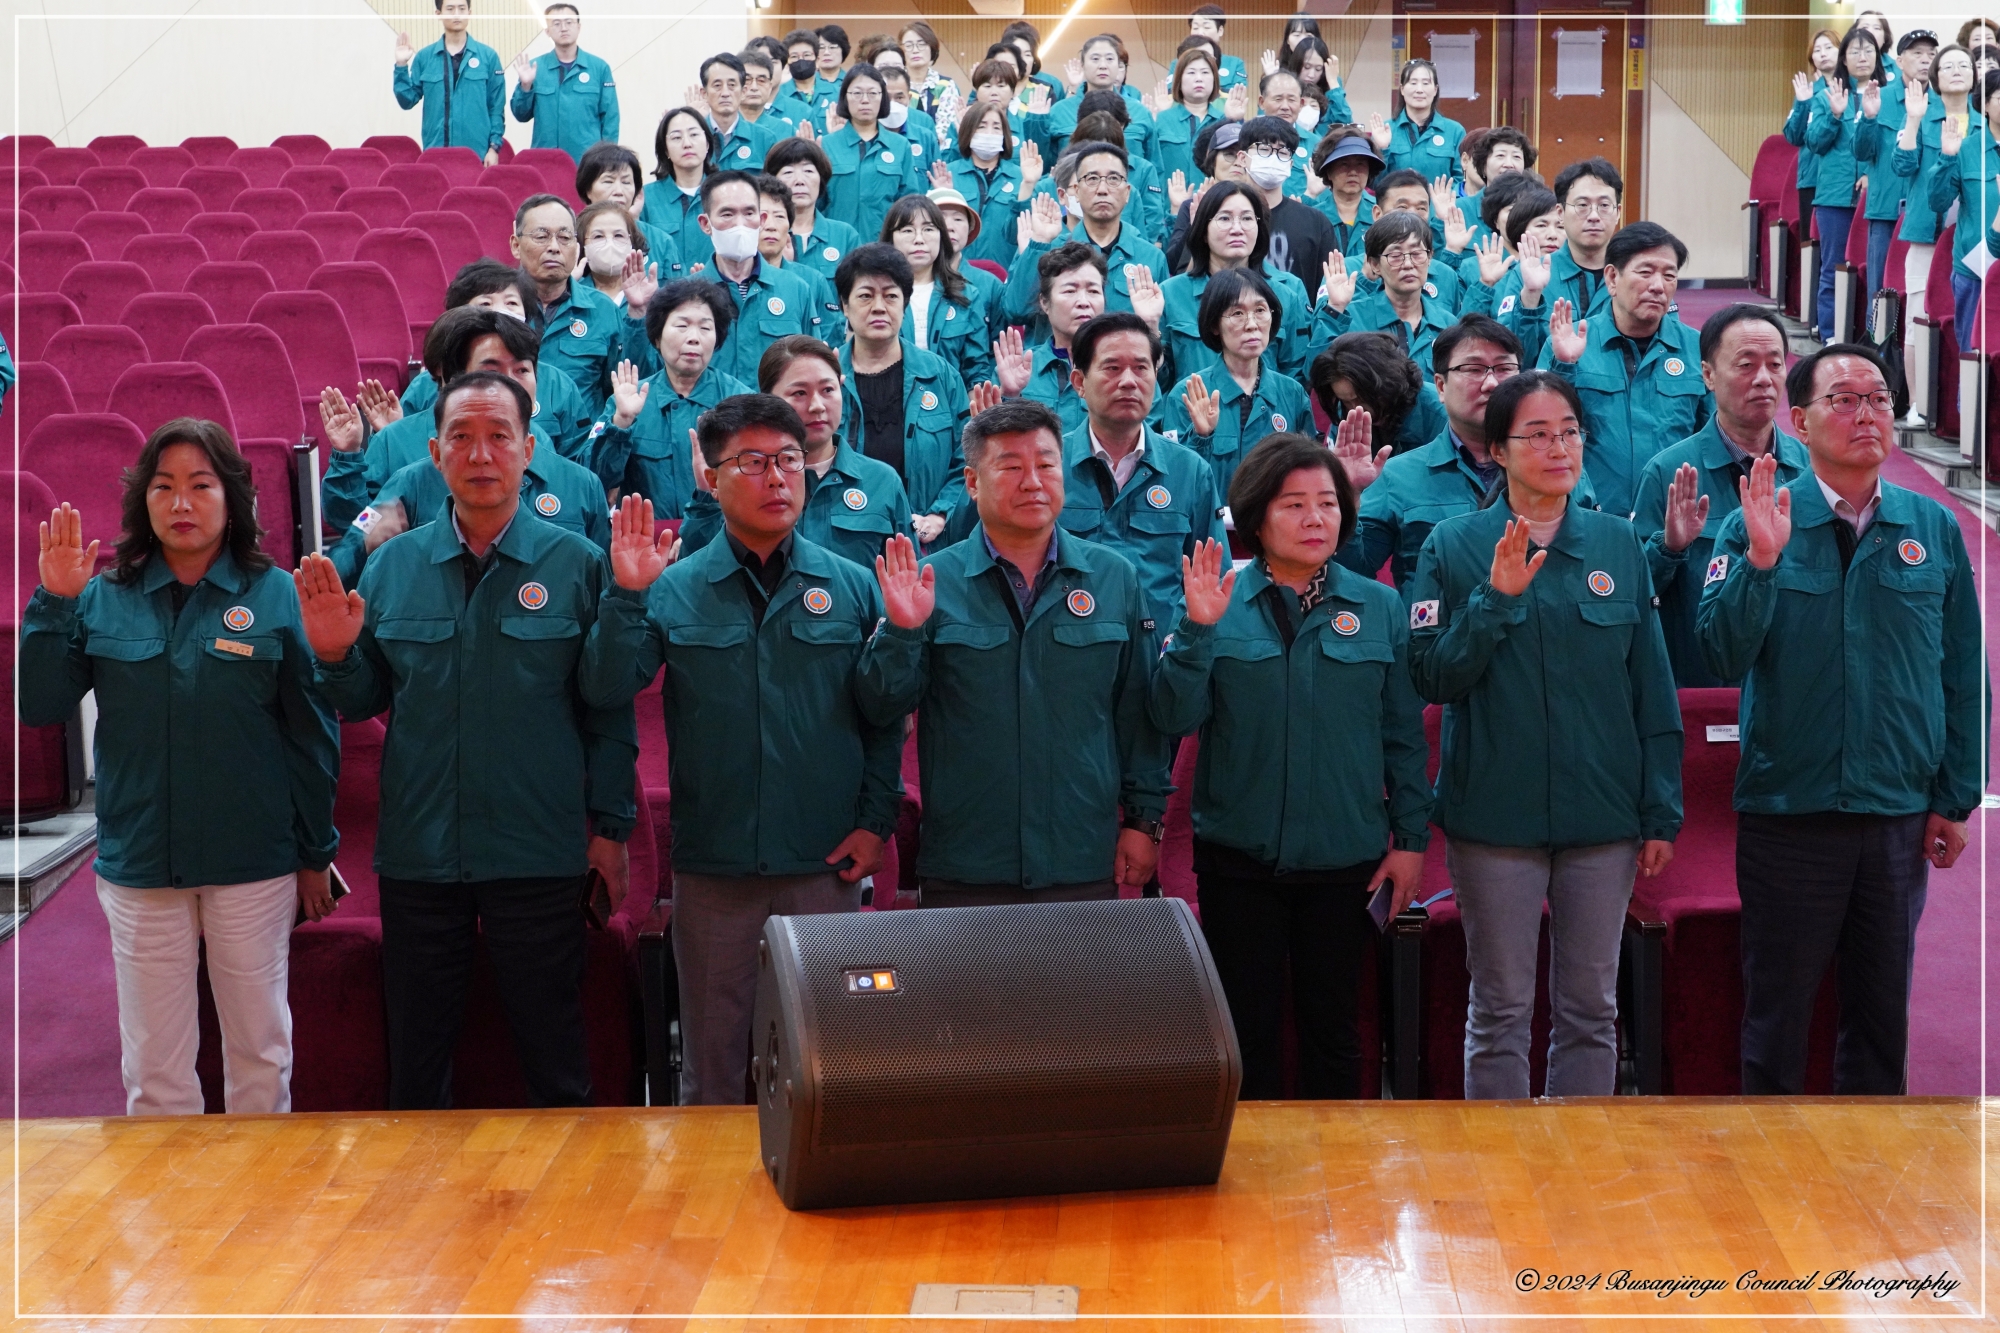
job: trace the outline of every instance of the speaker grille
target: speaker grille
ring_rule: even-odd
[[[1206,980],[1174,904],[1162,899],[1136,901],[795,917],[790,922],[805,977],[819,1066],[815,1145],[823,1150],[900,1143],[976,1142],[1218,1127],[1227,1109],[1226,1037],[1217,1031]],[[847,991],[843,974],[850,968],[894,968],[900,993],[856,996]]]

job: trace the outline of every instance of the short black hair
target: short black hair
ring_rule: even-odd
[[[817,41],[834,45],[840,50],[843,60],[851,53],[852,47],[845,29],[837,24],[826,24],[817,29],[815,35]]]
[[[1699,357],[1705,363],[1712,363],[1729,328],[1737,324],[1752,321],[1765,323],[1776,330],[1779,336],[1781,349],[1788,348],[1789,336],[1774,307],[1738,301],[1726,306],[1709,317],[1701,327],[1699,338]]]
[[[816,52],[818,41],[818,34],[811,28],[796,28],[785,34],[780,40],[786,51],[787,63],[789,63],[790,48],[801,44],[814,46]]]
[[[1665,228],[1656,223],[1642,221],[1625,226],[1612,236],[1605,250],[1605,266],[1610,269],[1622,269],[1640,254],[1659,248],[1670,248],[1675,255],[1677,266],[1687,263],[1688,251],[1684,243]]]
[[[780,200],[789,224],[796,220],[795,205],[788,186],[781,180],[768,172],[750,173],[760,196]]]
[[[1272,286],[1261,273],[1247,267],[1226,270],[1213,276],[1204,288],[1198,304],[1197,327],[1202,344],[1219,354],[1223,349],[1221,326],[1225,313],[1245,295],[1254,295],[1264,300],[1270,312],[1273,342],[1281,319],[1282,306]]]
[[[1018,434],[1045,431],[1052,436],[1059,450],[1063,444],[1063,430],[1061,420],[1051,408],[1039,401],[1023,398],[1004,402],[973,417],[964,428],[961,439],[962,458],[967,466],[977,468],[984,457],[991,438],[1003,434]]]
[[[1505,226],[1505,238],[1511,244],[1518,247],[1528,225],[1536,219],[1563,207],[1552,192],[1530,180],[1525,186],[1509,190],[1496,210],[1496,221],[1499,208],[1511,208]],[[1506,173],[1500,179],[1501,183],[1526,173]],[[1486,204],[1482,200],[1482,213]]]
[[[744,77],[746,70],[743,62],[736,54],[725,52],[710,56],[701,63],[698,70],[698,82],[705,88],[710,69],[715,65],[720,64],[738,74],[740,80]]]
[[[478,297],[511,289],[520,297],[524,312],[534,313],[539,307],[539,296],[532,280],[519,266],[505,264],[489,257],[482,257],[463,266],[452,279],[445,295],[444,310],[450,310],[465,306]]]
[[[1107,311],[1097,315],[1080,327],[1072,337],[1070,361],[1074,369],[1087,374],[1094,360],[1097,343],[1105,337],[1120,333],[1133,332],[1144,334],[1147,338],[1152,360],[1157,369],[1163,348],[1159,335],[1138,315],[1130,311]]]
[[[1432,249],[1433,239],[1429,223],[1415,214],[1403,210],[1380,215],[1370,225],[1364,237],[1364,253],[1368,260],[1379,260],[1391,245],[1410,239],[1420,240],[1427,250]]]
[[[1302,94],[1304,87],[1303,81],[1298,74],[1281,66],[1280,68],[1261,76],[1258,83],[1258,94],[1261,99],[1268,91],[1269,86],[1274,80],[1283,79],[1290,79],[1300,86]]]
[[[1425,191],[1427,201],[1429,184],[1417,170],[1406,168],[1400,168],[1382,173],[1373,184],[1373,190],[1378,200],[1392,189],[1414,186]]]
[[[508,314],[485,307],[466,305],[442,313],[426,333],[422,354],[424,367],[440,386],[466,373],[472,346],[480,338],[491,335],[500,337],[510,354],[524,360],[538,361],[542,338],[533,326]]]
[[[1815,398],[1816,380],[1819,366],[1829,359],[1837,357],[1857,357],[1874,366],[1887,383],[1889,376],[1886,363],[1874,348],[1860,343],[1836,343],[1824,347],[1798,360],[1786,374],[1786,400],[1791,407],[1804,408]]]
[[[1108,265],[1102,253],[1095,246],[1073,241],[1060,244],[1045,252],[1037,259],[1038,293],[1041,300],[1047,300],[1057,279],[1063,274],[1085,266],[1095,268],[1101,277],[1108,280]]]
[[[720,349],[727,339],[737,316],[736,308],[719,283],[702,279],[681,279],[661,285],[647,304],[644,323],[648,345],[656,348],[669,316],[675,310],[689,304],[705,304],[713,315],[716,331],[716,349]]]
[[[1270,233],[1269,211],[1261,192],[1249,183],[1241,181],[1213,180],[1204,191],[1191,221],[1186,240],[1187,272],[1200,277],[1209,273],[1211,262],[1207,232],[1216,214],[1228,199],[1240,197],[1249,201],[1257,221],[1257,236],[1246,259],[1246,268],[1261,269],[1268,253]]]
[[[1579,394],[1571,380],[1552,371],[1536,369],[1524,371],[1498,384],[1488,402],[1483,425],[1488,450],[1506,443],[1521,405],[1527,397],[1537,392],[1554,392],[1564,399],[1581,426],[1585,413]]]
[[[590,203],[589,191],[599,178],[620,167],[630,169],[635,188],[642,188],[644,180],[643,168],[637,155],[623,145],[608,141],[600,141],[586,150],[579,163],[576,178],[576,192],[580,203]]]
[[[1086,157],[1098,155],[1111,155],[1117,158],[1124,169],[1130,170],[1131,158],[1126,148],[1118,144],[1092,139],[1073,140],[1059,156],[1058,163],[1067,160],[1073,168],[1079,167]]]
[[[1079,142],[1089,142],[1115,146],[1126,152],[1125,141],[1126,125],[1109,112],[1101,110],[1082,117],[1078,120],[1075,133]],[[1073,163],[1080,162],[1082,153],[1065,153],[1061,160]]]
[[[673,168],[666,146],[669,126],[676,117],[686,116],[699,126],[707,143],[702,165],[705,173],[715,166],[715,156],[718,146],[715,132],[703,114],[689,106],[679,106],[665,112],[657,125],[654,144],[656,161],[654,178],[658,180],[672,180]]]
[[[755,174],[745,171],[728,169],[713,172],[706,176],[701,183],[699,196],[702,213],[708,213],[714,192],[727,186],[741,184],[749,187],[754,195],[757,190],[757,179]]]
[[[1376,437],[1393,441],[1402,423],[1421,398],[1423,383],[1420,371],[1399,340],[1389,333],[1356,330],[1339,336],[1315,358],[1309,369],[1309,383],[1315,398],[1330,420],[1339,420],[1347,411],[1332,386],[1343,379],[1353,388],[1360,405],[1370,412]]]
[[[796,411],[783,399],[766,393],[747,393],[726,397],[699,418],[696,424],[696,436],[704,461],[711,467],[717,466],[734,439],[747,429],[763,426],[789,437],[803,450],[806,443],[806,428]]]
[[[843,306],[856,282],[863,276],[885,277],[897,282],[907,303],[914,286],[914,271],[907,258],[891,244],[877,241],[857,246],[842,257],[836,268],[834,282],[838,300]]]
[[[1490,127],[1471,153],[1473,167],[1482,179],[1486,178],[1486,166],[1495,147],[1506,145],[1517,147],[1524,154],[1524,167],[1533,168],[1538,158],[1538,151],[1535,146],[1521,130],[1511,126]]]
[[[1126,98],[1118,92],[1106,90],[1092,90],[1085,93],[1078,103],[1077,112],[1079,122],[1086,116],[1099,113],[1108,114],[1122,126],[1129,125],[1131,118]]]
[[[1505,325],[1486,315],[1474,313],[1462,316],[1457,322],[1435,336],[1432,349],[1432,369],[1437,376],[1444,376],[1460,345],[1472,341],[1480,341],[1491,345],[1514,357],[1517,362],[1524,356],[1524,348],[1518,337]]]
[[[836,103],[836,110],[843,119],[851,119],[849,112],[849,92],[855,82],[862,79],[868,79],[877,83],[884,100],[884,110],[886,110],[887,92],[886,83],[880,70],[869,64],[856,64],[848,69],[841,82]]]
[[[766,173],[775,176],[785,168],[802,163],[812,165],[819,174],[821,185],[818,202],[821,207],[825,203],[832,174],[831,164],[823,149],[815,141],[789,136],[774,141],[767,151],[763,166]]]
[[[1205,17],[1213,20],[1218,30],[1226,29],[1228,15],[1221,6],[1214,4],[1204,4],[1191,11],[1190,18]]]
[[[1300,137],[1296,128],[1279,117],[1261,115],[1248,119],[1243,124],[1237,146],[1246,149],[1258,143],[1276,143],[1282,145],[1288,154],[1294,153],[1300,144]]]
[[[1246,453],[1231,479],[1227,498],[1238,539],[1258,557],[1265,554],[1259,533],[1270,507],[1293,472],[1303,468],[1323,468],[1332,480],[1341,512],[1336,549],[1350,539],[1358,523],[1358,496],[1343,466],[1322,443],[1300,433],[1282,432],[1266,435]]]
[[[1616,199],[1622,204],[1624,181],[1616,167],[1603,157],[1591,157],[1569,164],[1556,175],[1552,188],[1559,201],[1566,205],[1572,188],[1580,179],[1595,178],[1610,186]]]
[[[839,354],[822,340],[801,334],[780,336],[766,347],[758,362],[757,382],[760,390],[769,394],[792,363],[800,359],[816,359],[827,365],[837,379],[842,375]]]
[[[568,201],[557,195],[545,192],[531,195],[520,204],[516,211],[513,230],[515,235],[520,235],[523,221],[528,214],[538,208],[553,204],[563,207],[574,221],[576,211]]]
[[[433,407],[433,419],[434,431],[441,436],[449,401],[463,392],[502,385],[517,408],[523,439],[530,437],[530,423],[534,413],[533,399],[526,389],[508,376],[490,371],[474,371],[454,377],[440,391]]]
[[[765,48],[754,41],[737,55],[744,65],[746,81],[748,69],[755,66],[775,78],[779,68],[779,63]]]

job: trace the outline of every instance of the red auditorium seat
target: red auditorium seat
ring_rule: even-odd
[[[532,168],[539,173],[545,189],[567,200],[574,195],[577,164],[565,150],[557,148],[530,148],[516,153],[511,165]]]
[[[297,437],[281,438],[259,438],[246,432],[236,436],[239,449],[251,467],[253,486],[257,494],[257,519],[262,530],[259,547],[283,569],[296,569],[300,559],[296,514],[292,449]]]
[[[329,262],[343,262],[351,260],[356,245],[368,229],[367,223],[355,214],[337,211],[317,211],[308,213],[299,220],[298,229],[314,237],[320,247],[325,260]]]
[[[94,257],[121,258],[126,247],[136,237],[151,233],[150,225],[139,214],[120,211],[90,213],[76,223],[76,233],[89,245]]]
[[[515,262],[511,248],[515,209],[505,193],[490,186],[454,187],[440,201],[440,210],[460,212],[472,222],[480,238],[484,255],[511,264]]]
[[[197,329],[189,339],[182,357],[207,367],[222,386],[242,437],[297,441],[305,431],[302,402],[288,350],[275,332],[261,324],[224,324]]]
[[[428,235],[435,246],[448,280],[466,265],[479,259],[485,253],[478,232],[470,220],[458,212],[440,210],[413,214],[405,220],[405,227]]]
[[[97,154],[101,162],[107,165],[125,165],[136,152],[147,148],[145,140],[138,135],[100,135],[90,140],[88,147]]]
[[[277,289],[275,282],[259,264],[238,261],[204,263],[196,268],[185,285],[185,290],[205,300],[218,323],[246,323],[251,308],[259,299]]]
[[[73,185],[41,185],[25,191],[21,196],[20,208],[36,217],[43,229],[69,231],[82,216],[96,210],[96,202],[87,191]]]
[[[13,266],[4,259],[0,259],[0,290],[13,290],[18,284],[18,276]]]
[[[134,298],[124,313],[123,323],[140,334],[145,341],[153,360],[170,361],[179,359],[188,340],[195,330],[215,322],[213,311],[200,296],[184,291],[157,291]]]
[[[55,146],[53,140],[46,135],[11,135],[0,137],[0,161],[12,166],[18,160],[21,165],[32,165],[33,161],[42,151]]]
[[[9,608],[4,624],[10,630],[18,630],[21,615],[36,589],[39,551],[39,524],[47,522],[60,501],[42,479],[29,472],[0,472],[0,515],[0,560],[10,553],[18,561],[19,579],[7,604]],[[11,718],[14,712],[10,706],[4,715]]]
[[[308,211],[321,212],[336,210],[339,197],[349,186],[347,178],[338,168],[325,165],[295,166],[281,178],[280,187],[294,191],[302,199]]]
[[[9,207],[0,209],[0,258],[12,259],[16,235],[41,229],[37,220],[23,211]]]
[[[347,391],[347,386],[358,386],[363,374],[342,308],[323,291],[316,291],[276,293],[262,297],[252,309],[250,321],[270,328],[284,344],[290,354],[306,420],[318,421],[317,406],[322,388],[331,385]]]
[[[132,195],[149,184],[147,178],[136,168],[121,165],[92,167],[81,174],[76,184],[91,195],[99,210],[114,211],[123,210]]]
[[[307,289],[328,295],[343,314],[359,361],[376,368],[364,372],[387,383],[402,384],[414,346],[403,302],[390,272],[378,263],[358,262],[324,264],[309,280]],[[301,374],[301,391],[315,397],[324,384],[310,383]],[[308,412],[308,420],[317,420],[316,409]],[[385,375],[382,367],[393,367]]]
[[[451,182],[439,168],[422,162],[394,164],[384,172],[378,183],[381,186],[396,189],[405,197],[411,211],[435,210]]]
[[[39,422],[50,416],[72,413],[76,410],[71,391],[64,376],[54,365],[42,360],[23,360],[17,365],[18,381],[0,406],[0,441],[10,447],[18,440],[25,440]]]
[[[233,209],[252,218],[261,230],[284,230],[296,227],[297,221],[308,211],[304,198],[290,188],[252,188],[238,197]]]
[[[55,292],[13,292],[0,292],[0,328],[7,331],[12,355],[17,361],[40,360],[50,338],[61,328],[82,323],[81,317],[72,302]],[[12,338],[18,327],[20,340],[16,344]]]
[[[410,326],[412,345],[418,345],[432,322],[442,313],[447,277],[435,243],[421,230],[401,228],[369,232],[356,247],[355,263],[378,263],[389,272],[400,296],[405,316]]]
[[[270,274],[277,290],[304,290],[310,276],[325,260],[319,244],[309,233],[297,230],[270,230],[260,232],[248,238],[239,254],[240,261],[258,263]]]
[[[18,201],[18,197],[30,189],[49,185],[49,181],[46,175],[32,166],[15,167],[10,163],[0,166],[0,196],[12,201]]]
[[[206,252],[197,239],[175,230],[170,233],[152,233],[134,238],[128,242],[119,257],[146,270],[156,291],[182,291],[188,277],[196,267],[208,261]]]
[[[411,210],[405,196],[399,191],[387,186],[352,187],[343,193],[338,203],[338,209],[361,216],[371,229],[399,227]]]
[[[234,212],[204,212],[190,219],[182,229],[184,233],[194,237],[202,246],[209,259],[216,262],[228,262],[236,259],[245,240],[260,229],[254,219],[246,214]]]
[[[390,160],[380,149],[364,146],[357,148],[336,148],[330,151],[321,165],[341,170],[350,187],[373,186],[378,182],[381,174],[390,164]]]
[[[224,166],[238,147],[234,140],[225,136],[193,136],[183,140],[180,146],[194,157],[198,166]]]
[[[153,232],[180,232],[187,222],[203,211],[202,199],[191,191],[175,187],[149,187],[136,193],[127,203],[126,208],[146,218]]]
[[[97,155],[88,148],[56,146],[45,150],[35,157],[34,166],[46,176],[51,185],[73,185],[78,183],[78,177],[85,171],[101,165]]]
[[[479,182],[481,186],[498,189],[508,199],[511,209],[533,195],[545,192],[546,185],[541,173],[534,168],[513,163],[505,163],[483,168]],[[573,196],[573,179],[561,194],[566,201]]]
[[[197,164],[192,154],[178,146],[143,147],[134,151],[126,164],[140,171],[145,176],[148,186],[159,188],[177,187],[180,177]]]
[[[285,151],[295,165],[319,165],[331,149],[328,141],[315,134],[288,134],[274,137],[271,147]]]
[[[220,382],[203,366],[191,361],[145,363],[129,367],[113,386],[107,410],[132,422],[145,435],[166,422],[185,415],[215,421],[236,437],[234,418]]]
[[[121,529],[122,472],[134,462],[145,441],[145,435],[126,417],[112,413],[58,415],[45,418],[21,443],[20,468],[41,478],[58,498],[80,510],[85,544],[94,539],[102,543],[101,555],[115,545]]]
[[[478,154],[465,146],[444,146],[423,150],[418,159],[421,163],[435,166],[443,172],[452,187],[475,186],[484,165]]]
[[[402,135],[376,135],[363,139],[361,148],[381,153],[387,162],[400,163],[416,161],[421,154],[421,147],[415,139]]]
[[[26,291],[58,291],[64,276],[76,265],[90,261],[94,256],[93,249],[78,235],[68,230],[40,230],[23,234],[18,244],[18,271]]]
[[[133,297],[152,290],[150,278],[138,265],[122,261],[93,261],[74,266],[63,279],[59,290],[74,303],[86,324],[117,324]]]
[[[107,411],[111,390],[120,375],[130,366],[150,361],[150,351],[141,335],[126,325],[85,324],[62,329],[53,336],[44,352],[47,361],[62,372],[74,401],[70,411],[99,412]]]
[[[194,192],[203,202],[204,210],[212,212],[224,212],[231,211],[235,198],[251,187],[248,178],[240,171],[228,166],[197,166],[184,174],[179,183],[180,187]]]
[[[1951,279],[1955,224],[1940,228],[1926,285],[1925,314],[1919,318],[1918,384],[1912,386],[1913,404],[1929,423],[1933,432],[1942,438],[1955,441],[1959,434],[1957,368],[1960,349],[1956,328]]]
[[[277,147],[243,147],[232,154],[227,165],[241,171],[248,180],[251,188],[274,188],[278,186],[283,175],[295,165],[289,154]]]

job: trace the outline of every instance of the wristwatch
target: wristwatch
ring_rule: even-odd
[[[1122,820],[1121,828],[1140,832],[1146,836],[1156,845],[1162,842],[1165,830],[1164,824],[1158,821],[1134,817],[1127,817]]]

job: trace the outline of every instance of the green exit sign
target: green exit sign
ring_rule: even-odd
[[[1745,23],[1744,0],[1707,0],[1706,22],[1710,25],[1741,25]]]

